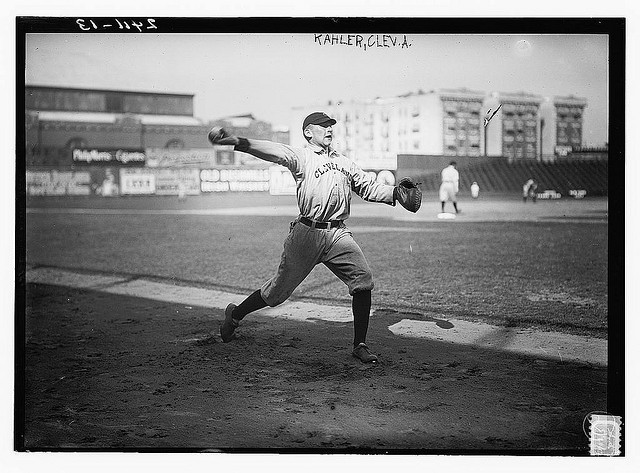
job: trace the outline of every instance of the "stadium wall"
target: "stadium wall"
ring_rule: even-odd
[[[503,160],[506,158],[498,157],[491,157],[479,156],[475,157],[465,156],[424,155],[403,154],[399,154],[397,158],[397,176],[405,176],[420,175],[434,173],[440,173],[444,167],[448,166],[451,161],[456,161],[458,169],[463,169],[471,165],[478,165],[494,161],[497,159]]]

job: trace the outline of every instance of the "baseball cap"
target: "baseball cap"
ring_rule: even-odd
[[[303,131],[309,124],[322,125],[334,125],[336,122],[336,120],[330,117],[324,112],[313,112],[304,119],[302,127]]]

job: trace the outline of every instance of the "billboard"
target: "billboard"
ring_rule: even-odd
[[[26,171],[26,184],[27,195],[32,196],[52,196],[75,195],[91,195],[91,176],[89,172],[81,171],[63,171],[52,170],[48,171]]]
[[[147,195],[154,194],[156,189],[156,177],[153,171],[139,168],[134,169],[120,168],[120,194],[125,195]]]
[[[233,150],[221,149],[210,147],[212,148],[190,149],[152,148],[146,148],[147,162],[147,166],[156,168],[171,167],[212,167],[218,164],[218,156],[222,155],[227,158],[229,154],[233,157]]]
[[[195,168],[182,168],[178,169],[167,168],[163,169],[154,169],[153,172],[155,176],[155,195],[196,195],[200,194],[200,189],[199,170]]]
[[[269,186],[270,174],[269,169],[202,169],[200,172],[200,188],[202,193],[219,192],[265,192],[269,191]]]
[[[71,150],[72,156],[72,160],[74,164],[83,165],[130,165],[143,166],[146,160],[146,156],[143,150],[139,149],[105,148],[75,148]]]

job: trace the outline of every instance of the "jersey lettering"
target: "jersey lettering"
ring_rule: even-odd
[[[352,176],[348,171],[343,168],[338,166],[335,162],[328,162],[317,168],[314,173],[314,178],[318,178],[327,172],[331,170],[336,170],[342,172],[351,182]]]

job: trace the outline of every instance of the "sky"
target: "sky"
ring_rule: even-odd
[[[588,103],[584,116],[583,144],[599,146],[607,142],[607,70],[608,44],[606,35],[443,35],[393,34],[386,37],[364,34],[341,37],[344,44],[333,44],[319,31],[303,34],[91,34],[28,34],[26,44],[26,84],[86,88],[113,89],[194,94],[194,115],[206,121],[227,116],[249,113],[274,125],[292,126],[289,118],[292,107],[319,105],[331,101],[393,96],[413,91],[463,87],[484,92],[525,92],[548,96],[576,96],[586,98]]]

